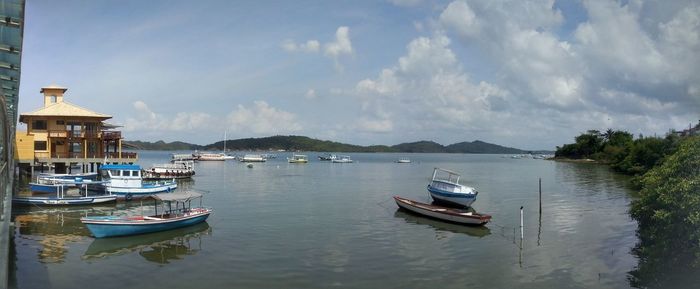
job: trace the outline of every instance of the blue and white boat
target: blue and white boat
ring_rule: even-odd
[[[35,182],[29,182],[30,191],[40,193],[57,193],[68,190],[69,188],[86,183],[94,182],[95,185],[100,183],[96,182],[98,174],[96,173],[74,174],[65,174],[39,173]],[[89,189],[95,189],[95,187],[89,187]]]
[[[131,200],[150,196],[157,193],[170,192],[177,188],[177,183],[173,180],[165,181],[143,182],[141,167],[138,165],[103,165],[101,168],[103,181],[108,181],[105,186],[105,191],[116,196],[120,199]]]
[[[13,204],[20,205],[45,205],[52,206],[75,205],[84,205],[111,202],[116,201],[117,197],[109,194],[97,194],[91,191],[92,186],[100,186],[102,182],[87,180],[75,181],[51,179],[43,179],[43,184],[35,186],[41,186],[46,191],[36,191],[32,194],[27,196],[17,195],[12,198]],[[47,183],[54,181],[54,185]]]
[[[440,168],[435,168],[431,182],[427,187],[427,189],[435,202],[439,203],[443,203],[455,206],[469,207],[476,199],[478,193],[474,188],[466,186],[460,185],[459,182],[460,175],[455,172]]]
[[[201,204],[202,195],[196,192],[177,192],[175,193],[164,193],[153,195],[156,200],[154,204],[154,213],[149,215],[127,216],[102,216],[84,217],[80,219],[83,224],[85,224],[95,238],[124,236],[142,234],[170,230],[197,224],[205,221],[213,210],[210,208],[202,207]],[[196,199],[200,200],[200,207],[192,207],[191,202]]]

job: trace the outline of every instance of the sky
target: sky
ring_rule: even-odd
[[[54,84],[69,88],[64,100],[114,117],[108,122],[120,125],[125,140],[180,141],[206,145],[220,140],[277,135],[299,135],[360,145],[390,145],[427,139],[443,144],[479,140],[522,149],[554,149],[588,130],[624,129],[636,135],[663,135],[671,129],[683,129],[700,121],[700,5],[699,1],[538,1],[401,0],[353,1],[69,1],[31,0],[26,5],[19,112],[30,112],[42,106],[41,87]]]

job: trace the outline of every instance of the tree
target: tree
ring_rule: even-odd
[[[643,188],[640,193],[640,198],[632,203],[630,214],[639,222],[638,233],[640,241],[635,251],[640,257],[640,267],[632,273],[633,277],[638,278],[634,282],[646,283],[650,282],[663,283],[665,278],[653,275],[660,272],[670,274],[677,274],[677,269],[688,270],[697,277],[700,266],[699,258],[700,254],[700,137],[691,137],[683,140],[678,147],[677,151],[666,158],[660,165],[655,167],[642,176],[641,180]]]

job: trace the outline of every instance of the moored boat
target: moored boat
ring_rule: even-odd
[[[198,162],[199,161],[225,161],[226,159],[226,155],[222,153],[200,153],[197,157]]]
[[[431,183],[426,187],[434,201],[451,205],[469,207],[476,199],[478,192],[473,188],[459,184],[460,175],[455,172],[440,168],[436,168],[435,167]]]
[[[396,163],[411,163],[411,160],[407,158],[401,158],[397,160]]]
[[[95,193],[89,190],[90,186],[102,183],[98,181],[86,180],[85,181],[68,183],[64,181],[56,183],[54,187],[55,191],[51,194],[45,194],[17,195],[12,198],[13,205],[42,205],[52,206],[75,205],[83,205],[110,202],[116,201],[117,197],[111,194]]]
[[[337,158],[338,157],[334,154],[328,154],[324,155],[319,155],[318,157],[320,161],[331,161]]]
[[[293,154],[291,158],[287,158],[288,162],[291,163],[308,163],[308,158],[306,155],[294,154]]]
[[[174,180],[168,181],[143,182],[141,167],[138,165],[104,165],[100,168],[102,171],[102,177],[104,181],[108,181],[105,186],[105,190],[121,199],[130,200],[136,198],[141,198],[150,196],[157,193],[170,192],[177,188],[177,184]]]
[[[154,200],[154,213],[149,215],[123,216],[100,216],[84,217],[80,219],[82,223],[86,225],[95,238],[100,238],[143,234],[169,230],[194,225],[205,221],[213,210],[210,208],[202,207],[201,204],[202,195],[196,192],[179,192],[175,193],[159,194],[153,195]],[[192,207],[191,202],[196,199],[200,200],[200,207]],[[161,209],[159,213],[159,205],[161,205]]]
[[[193,161],[197,160],[197,157],[193,154],[172,154],[171,157],[171,162],[188,161]]]
[[[149,169],[143,171],[143,179],[181,179],[190,178],[195,174],[194,165],[194,161],[176,161],[169,164],[155,164]]]
[[[486,214],[482,214],[468,210],[445,207],[427,204],[411,200],[397,196],[393,196],[394,199],[399,207],[406,210],[419,214],[441,220],[468,225],[482,225],[487,223],[491,220],[491,216]]]
[[[351,163],[354,161],[349,157],[351,156],[339,156],[336,158],[331,160],[332,163]]]
[[[246,154],[239,160],[242,162],[265,162],[266,160],[266,158],[264,156],[256,154]]]

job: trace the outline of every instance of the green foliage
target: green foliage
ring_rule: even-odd
[[[640,135],[640,138],[633,140],[633,136],[630,132],[609,129],[602,133],[596,130],[591,130],[576,137],[574,144],[566,144],[561,147],[557,147],[555,156],[560,158],[581,159],[591,159],[610,164],[616,171],[632,175],[641,175],[662,161],[665,156],[674,151],[678,143],[679,139],[675,134],[669,134],[666,138],[650,137],[645,138]]]
[[[691,137],[683,140],[677,147],[676,152],[668,156],[662,163],[650,170],[640,178],[643,188],[640,193],[640,198],[632,203],[630,214],[639,222],[638,233],[641,242],[634,251],[640,256],[640,265],[638,270],[632,274],[640,283],[648,283],[648,272],[663,270],[670,265],[687,264],[694,268],[698,269],[700,253],[700,137]],[[657,139],[648,143],[648,147],[661,146]],[[642,159],[652,153],[640,152]],[[679,141],[668,138],[664,140],[670,143]],[[644,161],[652,161],[653,155]]]

